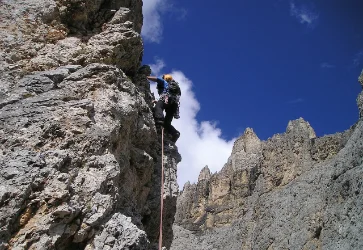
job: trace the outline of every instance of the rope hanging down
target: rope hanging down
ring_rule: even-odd
[[[162,250],[162,234],[163,216],[163,202],[164,184],[164,128],[162,128],[162,146],[161,171],[161,193],[160,210],[160,224],[159,241],[159,250]]]

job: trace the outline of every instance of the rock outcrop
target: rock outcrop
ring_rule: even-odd
[[[359,121],[345,132],[317,138],[311,126],[301,118],[289,122],[285,133],[275,135],[266,141],[261,141],[250,128],[236,141],[231,155],[222,170],[212,175],[207,167],[202,170],[198,182],[194,184],[187,183],[178,198],[172,250],[187,249],[209,250],[220,249],[269,249],[363,249],[361,234],[363,227],[362,207],[363,203],[363,147],[362,92],[357,99],[360,115]],[[359,80],[363,87],[363,72]]]
[[[142,1],[80,0],[75,1],[61,0],[33,0],[21,1],[5,0],[0,3],[1,26],[0,31],[0,193],[0,249],[154,249],[158,240],[160,211],[161,139],[155,128],[152,112],[150,87],[146,78],[151,72],[149,66],[140,67],[143,48],[140,34],[142,23]],[[178,190],[176,179],[176,165],[181,159],[174,144],[167,137],[165,141],[164,230],[164,246],[170,246],[173,237],[171,226],[174,220]]]

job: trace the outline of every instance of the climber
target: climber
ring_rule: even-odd
[[[154,82],[157,82],[157,88],[159,96],[159,101],[154,100],[154,103],[156,103],[154,111],[155,120],[155,124],[164,127],[166,131],[170,134],[172,138],[171,140],[175,143],[180,136],[180,132],[174,128],[171,124],[173,118],[179,119],[179,107],[180,101],[179,103],[181,92],[179,86],[177,82],[173,80],[172,76],[170,74],[166,74],[161,77],[148,76],[147,79]],[[166,114],[164,119],[164,109]]]

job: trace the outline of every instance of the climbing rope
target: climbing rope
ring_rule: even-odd
[[[162,250],[162,234],[163,216],[163,201],[164,183],[164,128],[162,128],[162,150],[161,167],[161,194],[160,211],[160,224],[159,241],[159,250]]]

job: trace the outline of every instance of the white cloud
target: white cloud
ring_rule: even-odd
[[[162,33],[161,13],[166,4],[167,0],[144,0],[143,3],[143,25],[141,34],[147,41],[159,43],[161,41]]]
[[[162,14],[168,12],[173,14],[173,17],[180,21],[185,19],[187,15],[187,10],[179,6],[175,6],[173,3],[173,0],[143,0],[143,25],[141,33],[145,40],[151,42],[160,43],[163,35]]]
[[[302,6],[298,7],[292,0],[290,3],[290,12],[291,16],[293,16],[297,18],[300,23],[309,25],[309,26],[316,22],[319,16],[318,15],[318,14],[313,11],[308,9],[306,6]]]
[[[217,127],[216,122],[210,121],[197,122],[196,116],[200,109],[200,105],[192,89],[193,84],[191,80],[186,77],[182,71],[175,70],[170,73],[175,80],[179,83],[182,91],[180,113],[181,118],[176,120],[174,119],[172,123],[175,128],[180,131],[181,136],[177,142],[178,150],[182,157],[182,161],[178,166],[178,183],[181,189],[187,181],[193,182],[192,183],[197,181],[200,171],[205,165],[209,166],[211,172],[219,171],[227,161],[232,151],[232,149],[235,138],[229,141],[222,138],[222,131]],[[151,89],[157,97],[156,88],[156,84],[151,84]],[[155,65],[159,65],[157,61]]]
[[[324,62],[326,63],[321,63],[320,67],[321,65],[321,68],[335,68],[336,66],[332,64],[328,63]]]
[[[160,72],[165,66],[165,64],[163,60],[159,59],[154,59],[157,61],[153,64],[150,64],[150,67],[152,71],[152,74],[158,76]]]

